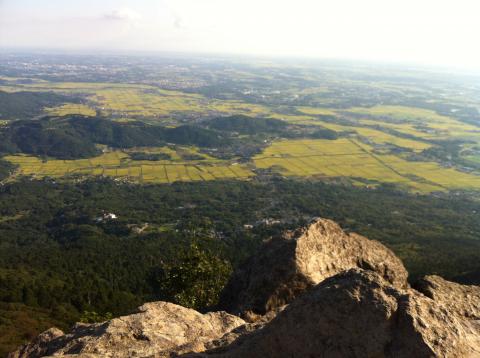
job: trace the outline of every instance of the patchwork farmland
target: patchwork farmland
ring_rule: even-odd
[[[196,181],[222,179],[246,179],[253,176],[253,172],[245,166],[234,163],[209,161],[192,161],[184,162],[180,160],[168,161],[139,161],[130,159],[127,153],[119,151],[106,153],[96,158],[73,160],[42,160],[36,157],[20,155],[4,157],[9,161],[19,166],[17,175],[31,176],[39,178],[44,177],[62,178],[88,175],[95,176],[103,176],[127,180],[140,183],[170,183],[178,181]]]
[[[354,139],[345,139],[331,140],[287,140],[276,142],[262,153],[254,158],[255,167],[265,169],[272,168],[287,176],[348,177],[364,183],[389,183],[396,184],[415,191],[425,192],[440,191],[464,188],[475,190],[480,189],[480,176],[465,173],[449,168],[445,168],[434,162],[413,162],[405,160],[397,156],[377,154],[373,152],[373,148]]]
[[[394,184],[412,191],[429,192],[463,189],[480,190],[480,177],[477,170],[459,170],[469,165],[480,166],[480,128],[428,109],[404,106],[382,105],[362,107],[337,108],[305,105],[286,108],[263,104],[247,103],[240,100],[225,100],[208,98],[200,94],[161,89],[152,85],[119,83],[53,82],[34,80],[29,83],[11,85],[8,78],[0,88],[5,91],[51,91],[64,94],[84,96],[84,103],[67,103],[51,108],[45,108],[45,113],[60,116],[77,114],[94,116],[98,113],[117,121],[137,120],[174,126],[209,115],[224,116],[234,114],[274,118],[298,125],[330,129],[341,136],[337,140],[276,138],[260,153],[251,158],[220,160],[201,152],[202,160],[189,160],[184,153],[199,155],[198,149],[186,148],[138,148],[130,150],[108,151],[99,157],[75,160],[42,159],[23,155],[11,155],[3,158],[19,166],[14,176],[52,177],[57,178],[87,175],[111,177],[138,183],[171,183],[177,181],[194,181],[236,178],[242,180],[267,172],[290,177],[307,178],[346,178],[356,185]],[[463,155],[461,165],[439,162],[421,155],[426,151],[437,148],[438,144],[447,139],[464,143],[458,154]],[[136,160],[130,157],[131,151],[168,154],[169,159],[156,161]]]

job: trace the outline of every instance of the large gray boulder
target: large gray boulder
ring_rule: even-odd
[[[122,357],[214,357],[231,358],[376,357],[396,358],[425,357],[480,357],[480,287],[455,284],[434,276],[425,277],[418,285],[419,291],[410,287],[403,288],[393,285],[376,272],[356,268],[338,274],[325,280],[302,295],[271,319],[260,320],[254,323],[247,323],[224,312],[216,312],[203,315],[195,311],[164,302],[157,302],[142,306],[140,313],[111,320],[102,324],[78,326],[68,335],[54,329],[45,332],[30,344],[11,354],[11,357],[26,357],[59,356],[77,358]]]
[[[214,312],[205,314],[167,302],[155,302],[145,304],[139,308],[139,313],[113,319],[104,323],[94,324],[77,324],[71,333],[67,334],[55,329],[44,332],[31,343],[10,354],[8,358],[29,358],[49,356],[59,356],[72,355],[78,357],[113,357],[117,358],[128,357],[169,357],[174,353],[178,354],[186,352],[200,352],[205,350],[204,344],[213,340],[220,338],[233,329],[244,324],[243,320],[224,312]]]
[[[388,282],[397,287],[402,288],[406,287],[408,274],[402,263],[390,250],[380,243],[356,234],[347,234],[334,221],[323,219],[317,219],[306,227],[273,238],[266,242],[258,253],[236,271],[223,291],[219,307],[233,314],[239,315],[248,320],[255,321],[259,316],[278,309],[291,302],[301,293],[328,278],[348,269],[359,268],[376,272]]]
[[[325,280],[320,284],[297,299],[262,328],[239,336],[232,342],[219,341],[217,347],[196,357],[252,358],[339,357],[389,357],[393,358],[428,357],[480,357],[480,328],[478,312],[480,296],[480,287],[464,287],[436,278],[426,278],[426,282],[433,285],[429,287],[433,297],[428,297],[411,288],[403,289],[394,286],[374,271],[352,269]]]

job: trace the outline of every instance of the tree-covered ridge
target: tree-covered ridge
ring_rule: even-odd
[[[228,158],[236,155],[247,158],[259,152],[265,145],[265,139],[281,136],[287,138],[307,137],[333,139],[337,138],[336,132],[331,130],[290,125],[283,121],[275,119],[254,118],[243,116],[236,116],[219,118],[205,122],[200,125],[181,125],[177,127],[169,127],[147,124],[143,122],[116,122],[105,118],[76,115],[61,117],[48,116],[37,120],[24,120],[14,121],[0,128],[0,153],[9,154],[20,153],[62,159],[72,159],[93,157],[102,153],[96,144],[106,145],[113,148],[124,148],[158,146],[170,144],[189,145],[207,149],[214,148],[213,154],[222,157]]]
[[[228,132],[232,135],[248,135],[252,137],[266,137],[274,138],[278,137],[285,138],[302,138],[325,139],[335,140],[339,137],[338,133],[334,130],[328,129],[318,125],[313,126],[294,124],[279,119],[271,118],[263,118],[261,117],[255,118],[243,115],[232,115],[234,116],[220,117],[204,121],[202,124],[210,128],[221,131]]]
[[[46,107],[53,107],[66,102],[78,102],[77,99],[51,92],[12,92],[12,93],[0,91],[0,119],[12,120],[15,119],[29,119],[36,116],[41,115]]]
[[[15,166],[11,163],[7,161],[0,159],[0,181],[8,177],[12,172],[15,168]]]
[[[20,121],[16,121],[0,129],[0,152],[5,153],[20,153],[31,154],[39,156],[49,156],[64,159],[92,157],[100,153],[88,136],[83,136],[67,121],[61,121],[55,122],[48,117],[43,119],[34,121],[28,120]]]
[[[243,115],[234,115],[236,116],[220,117],[203,122],[210,128],[223,131],[233,132],[237,132],[241,134],[247,134],[252,135],[262,133],[281,133],[288,127],[288,123],[281,120],[270,118],[254,118]]]
[[[150,125],[138,122],[119,123],[102,118],[81,116],[70,116],[66,117],[46,117],[33,121],[16,121],[0,129],[0,152],[7,153],[21,153],[53,157],[63,159],[87,158],[100,154],[100,150],[94,144],[103,144],[115,148],[129,148],[139,146],[162,146],[168,143],[195,145],[203,147],[225,146],[229,143],[228,139],[214,131],[195,126],[187,125],[171,128]]]

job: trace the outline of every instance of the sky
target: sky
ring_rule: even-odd
[[[75,50],[112,50],[235,54],[300,57],[354,59],[441,65],[480,69],[480,48],[478,39],[480,35],[480,1],[476,0],[0,0],[0,48],[25,48]]]

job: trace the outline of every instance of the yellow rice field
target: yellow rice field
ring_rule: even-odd
[[[219,160],[199,152],[197,148],[133,148],[129,150],[107,152],[95,158],[75,160],[47,160],[23,155],[7,156],[7,160],[19,165],[16,175],[30,175],[36,177],[66,177],[74,175],[90,175],[114,177],[141,183],[171,183],[177,181],[193,181],[238,178],[243,179],[254,177],[255,171],[251,168],[268,169],[286,176],[335,178],[340,177],[350,178],[354,183],[393,183],[414,191],[427,192],[456,189],[480,189],[480,176],[445,167],[435,162],[413,162],[388,153],[388,144],[406,148],[418,153],[433,146],[428,141],[434,139],[469,139],[480,144],[480,129],[476,127],[426,109],[401,106],[376,106],[368,108],[358,107],[342,110],[320,107],[293,106],[284,110],[285,114],[267,106],[231,100],[210,99],[198,94],[158,89],[154,86],[135,84],[52,82],[37,80],[30,84],[14,85],[4,84],[0,89],[9,91],[20,90],[43,91],[86,95],[86,104],[68,103],[57,107],[44,109],[47,113],[60,116],[72,114],[95,115],[97,110],[118,120],[128,120],[139,117],[169,120],[178,114],[189,114],[202,115],[206,113],[218,115],[244,114],[254,116],[262,116],[281,119],[293,124],[322,126],[340,132],[348,132],[346,137],[335,140],[278,140],[254,157],[249,165]],[[128,153],[139,152],[170,154],[170,159],[158,161],[133,160]],[[334,124],[327,118],[321,119],[321,115],[342,117],[347,115],[347,119]],[[203,160],[186,160],[188,154],[202,155]],[[173,120],[168,124],[179,124]]]
[[[103,154],[95,158],[74,160],[48,160],[44,161],[36,157],[21,155],[7,156],[5,159],[19,166],[17,175],[33,176],[37,178],[46,177],[60,178],[75,175],[88,175],[113,177],[141,183],[170,183],[178,181],[194,181],[220,179],[246,179],[254,175],[246,166],[228,162],[194,161],[182,162],[179,156],[175,157],[172,161],[143,161],[131,160],[127,153],[116,151]]]
[[[45,109],[48,114],[59,116],[74,115],[76,114],[88,116],[95,116],[96,112],[95,110],[86,105],[80,104],[76,104],[70,103],[72,104],[65,104],[61,106],[50,108]]]
[[[480,189],[480,176],[462,172],[449,168],[445,168],[434,162],[410,162],[392,155],[383,155],[373,154],[370,146],[352,139],[343,138],[334,141],[324,140],[285,140],[274,143],[261,154],[255,157],[254,161],[257,168],[276,170],[286,176],[348,177],[372,181],[396,184],[417,191],[426,192],[465,188],[476,190]]]

